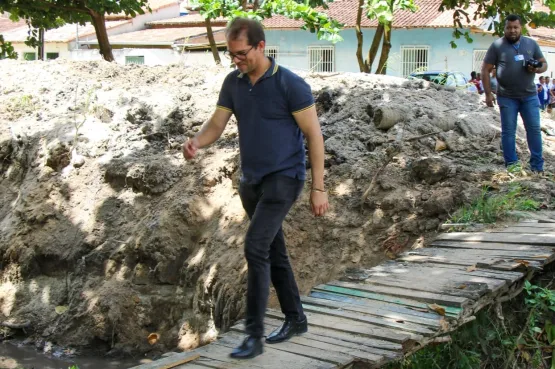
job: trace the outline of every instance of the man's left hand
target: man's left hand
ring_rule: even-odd
[[[328,196],[326,192],[311,191],[310,201],[312,212],[315,216],[322,216],[328,211],[329,207]]]
[[[529,65],[528,64],[527,69],[530,73],[537,73],[537,71],[538,69],[533,67]]]

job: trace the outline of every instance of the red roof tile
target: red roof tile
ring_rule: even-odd
[[[68,24],[56,29],[49,30],[45,32],[45,42],[49,43],[56,42],[61,42],[63,43],[72,41],[76,39],[76,24]],[[24,26],[2,33],[6,41],[11,42],[23,42],[27,40],[28,34],[28,27]],[[93,24],[88,23],[84,26],[78,26],[80,38],[81,37],[89,36],[96,33]],[[109,30],[131,22],[130,20],[120,21],[106,22],[106,28]]]
[[[136,43],[138,45],[166,43],[172,45],[175,41],[182,40],[187,43],[189,38],[198,38],[204,36],[206,33],[206,27],[188,27],[186,28],[176,28],[154,29],[149,29],[115,35],[109,37],[110,43],[114,45],[125,43],[126,44],[132,44]],[[222,27],[214,27],[212,30],[216,32],[223,29]]]
[[[393,24],[393,28],[447,28],[453,26],[453,11],[440,12],[439,8],[441,4],[441,0],[414,0],[419,9],[415,13],[400,10],[395,12]],[[321,11],[326,13],[332,18],[344,24],[346,29],[355,27],[358,4],[358,0],[339,0],[329,3],[329,10],[319,9]],[[303,24],[302,21],[291,20],[282,16],[275,16],[262,22],[266,28],[298,28]],[[363,18],[361,24],[362,27],[368,28],[377,26],[377,21],[366,18],[363,12]],[[480,26],[484,21],[480,19],[473,21],[472,18],[470,23],[464,25],[476,27]]]
[[[0,34],[22,27],[27,27],[26,22],[23,20],[17,21],[19,22],[14,22],[9,19],[7,15],[2,14],[1,16],[0,14]]]

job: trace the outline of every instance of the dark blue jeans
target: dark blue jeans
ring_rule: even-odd
[[[518,159],[516,151],[516,139],[517,117],[520,112],[526,130],[528,146],[530,151],[530,166],[532,170],[539,171],[543,171],[542,142],[540,122],[539,100],[537,95],[533,95],[525,98],[509,98],[498,95],[498,102],[500,109],[502,129],[502,145],[505,164],[507,166],[517,163]]]
[[[301,192],[304,185],[304,181],[280,175],[269,175],[258,184],[250,184],[241,182],[239,192],[243,206],[250,218],[250,222],[245,241],[245,254],[248,265],[246,328],[247,334],[256,337],[262,337],[264,332],[263,322],[269,294],[270,280],[274,286],[282,311],[287,318],[298,319],[305,319],[298,289],[287,253],[282,227],[284,219]]]

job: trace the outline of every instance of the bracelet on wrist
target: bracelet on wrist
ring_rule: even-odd
[[[326,193],[327,191],[320,189],[316,188],[312,188],[312,191],[315,192],[319,192]]]

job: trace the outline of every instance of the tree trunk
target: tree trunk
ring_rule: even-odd
[[[391,37],[392,25],[391,23],[387,25],[387,29],[385,32],[382,47],[381,54],[378,67],[376,71],[377,74],[386,74],[387,68],[387,62],[389,54],[391,47]]]
[[[207,32],[207,35],[213,56],[215,61],[217,65],[221,64],[221,61],[212,30],[210,18],[206,18],[205,21],[206,28]]]
[[[241,0],[241,6],[244,11],[247,11],[247,7],[248,1],[246,0]]]
[[[370,71],[366,63],[364,62],[362,54],[363,42],[363,36],[361,28],[362,14],[363,9],[362,7],[364,4],[364,0],[359,0],[359,4],[357,14],[355,30],[357,39],[357,46],[356,55],[359,66],[360,72],[369,73]]]
[[[368,65],[368,69],[371,70],[377,54],[379,47],[379,45],[382,40],[382,39],[384,32],[384,25],[380,23],[376,29],[375,35],[374,36],[373,41],[368,53],[368,57],[366,63]]]
[[[113,56],[112,50],[107,33],[105,21],[105,17],[103,13],[98,13],[90,9],[89,13],[92,19],[92,22],[95,28],[97,38],[99,46],[100,53],[106,61],[111,62],[115,60]]]
[[[259,5],[259,0],[255,0],[254,2],[253,9],[255,11],[259,9],[260,3]]]
[[[40,28],[39,31],[39,36],[38,55],[38,60],[40,60],[44,61],[45,59],[45,42],[44,35],[45,31],[44,28]]]

